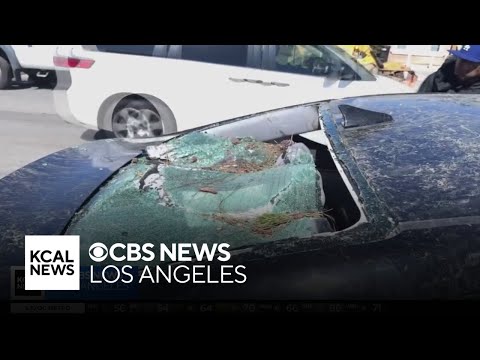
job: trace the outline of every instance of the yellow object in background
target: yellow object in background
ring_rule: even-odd
[[[347,52],[353,57],[361,64],[368,68],[370,70],[374,67],[379,67],[379,66],[371,48],[370,45],[336,45],[338,46]]]
[[[375,74],[379,72],[387,74],[391,74],[410,70],[405,64],[397,62],[382,62],[377,59],[371,45],[337,45],[348,53],[353,57],[361,64],[366,67],[369,71]]]

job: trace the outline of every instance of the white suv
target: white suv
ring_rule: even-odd
[[[411,88],[392,79],[373,75],[339,47],[331,45],[79,45],[60,47],[54,61],[58,70],[69,70],[63,80],[67,84],[66,99],[57,94],[57,103],[66,102],[68,111],[64,116],[88,126],[113,132],[116,137],[149,137],[173,133],[243,116],[283,107],[317,101],[364,95],[412,92]]]

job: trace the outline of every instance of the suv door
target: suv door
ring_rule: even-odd
[[[251,114],[261,111],[264,107],[264,100],[260,96],[264,95],[264,90],[256,84],[248,81],[252,68],[256,63],[255,56],[251,45],[171,45],[168,51],[168,57],[174,59],[181,59],[181,74],[179,74],[178,84],[181,88],[184,101],[184,105],[177,110],[183,114],[180,118],[191,119],[188,126],[201,125]]]

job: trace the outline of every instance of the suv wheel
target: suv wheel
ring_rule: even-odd
[[[0,89],[5,89],[9,87],[13,76],[11,67],[9,63],[5,58],[1,57],[0,58]]]
[[[134,100],[122,101],[117,107],[112,119],[112,129],[115,137],[122,138],[145,138],[161,136],[164,133],[163,128],[162,117],[151,103],[145,100],[136,99]]]

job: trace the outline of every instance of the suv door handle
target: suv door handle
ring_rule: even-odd
[[[277,86],[281,87],[285,87],[290,85],[289,83],[273,82],[271,82],[271,84]]]
[[[265,83],[261,80],[252,79],[242,78],[231,78],[231,77],[228,79],[234,82],[240,82],[255,83],[260,84]]]
[[[246,79],[236,78],[229,77],[229,80],[235,82],[240,82],[238,83],[242,82],[246,82]]]
[[[257,79],[250,79],[242,78],[244,79],[238,78],[231,78],[230,76],[229,80],[235,82],[245,82],[249,83],[258,84],[266,86],[273,86],[271,85],[282,87],[289,86],[289,84],[288,83],[272,82],[267,82]]]
[[[255,79],[245,79],[246,82],[251,83],[265,85],[271,85],[270,83],[262,81],[263,80]]]

